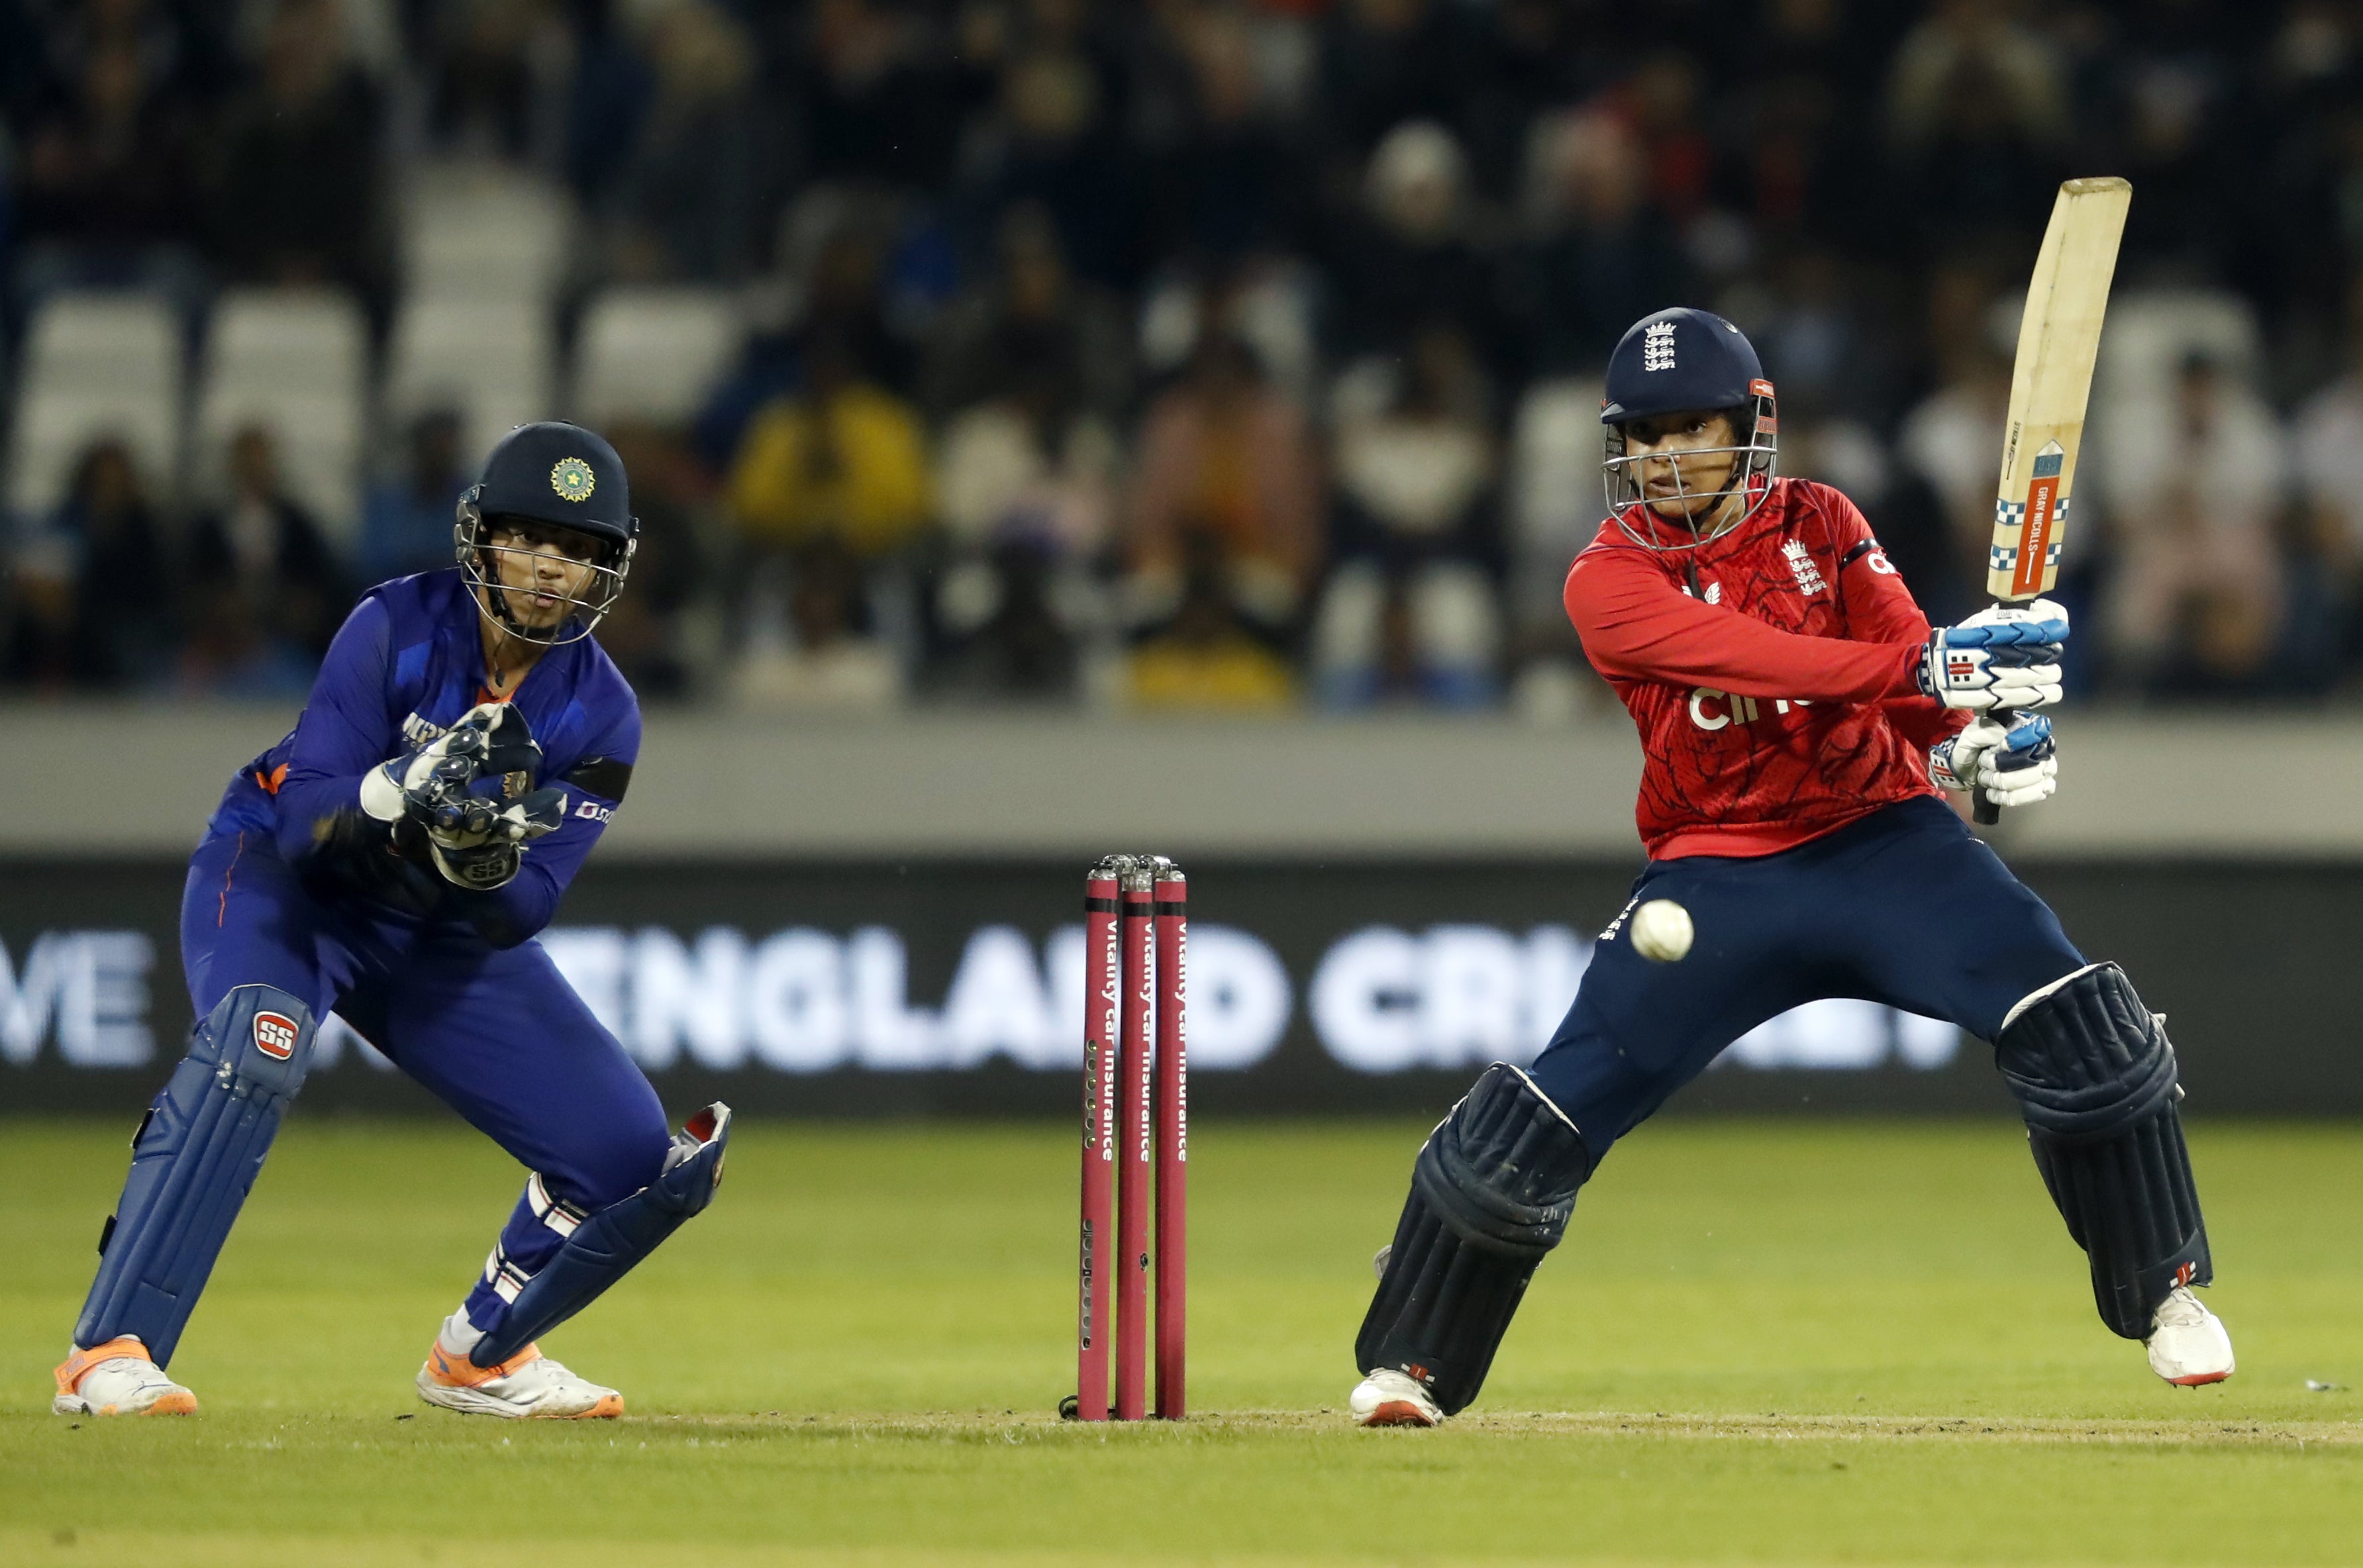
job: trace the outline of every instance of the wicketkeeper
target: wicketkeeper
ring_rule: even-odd
[[[194,1413],[197,1399],[164,1371],[312,1057],[319,1021],[331,1010],[532,1172],[474,1286],[439,1329],[416,1382],[422,1397],[456,1411],[514,1417],[616,1417],[624,1399],[541,1355],[534,1340],[583,1308],[708,1203],[720,1178],[730,1113],[717,1103],[671,1134],[653,1088],[534,942],[626,793],[641,737],[635,695],[589,634],[622,593],[638,536],[621,460],[604,438],[576,425],[548,422],[514,430],[458,507],[455,568],[386,582],[363,596],[335,639],[294,731],[236,775],[192,860],[182,908],[182,956],[197,1021],[187,1054],[140,1123],[125,1191],[101,1235],[99,1269],[56,1382],[60,1414]]]

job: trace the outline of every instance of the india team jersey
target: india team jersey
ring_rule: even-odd
[[[1636,823],[1651,858],[1771,854],[1828,833],[1892,802],[1938,792],[1927,775],[1926,748],[1963,726],[1969,718],[1919,694],[1914,672],[1931,628],[1858,510],[1841,492],[1812,481],[1781,479],[1747,522],[1693,549],[1655,552],[1634,543],[1611,518],[1572,565],[1564,601],[1590,659],[1632,712],[1646,752]]]
[[[522,941],[548,923],[565,889],[624,798],[640,742],[640,716],[631,688],[597,644],[588,637],[547,650],[510,696],[542,751],[542,767],[531,784],[567,790],[564,825],[527,845],[517,878],[491,893],[465,892],[442,881],[419,856],[400,854],[359,812],[359,782],[367,770],[427,744],[487,700],[478,605],[457,568],[392,580],[364,594],[335,638],[294,730],[236,775],[209,826],[209,834],[264,835],[315,891],[415,916],[466,922],[501,946]]]

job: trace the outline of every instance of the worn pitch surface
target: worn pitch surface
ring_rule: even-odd
[[[1281,1124],[1205,1126],[1193,1140],[1193,1420],[1116,1430],[1061,1426],[1048,1414],[1071,1377],[1074,1143],[1065,1127],[741,1127],[717,1206],[547,1350],[627,1393],[634,1415],[618,1423],[494,1423],[427,1409],[408,1386],[433,1328],[479,1266],[520,1173],[460,1127],[297,1120],[273,1156],[173,1369],[205,1402],[194,1420],[73,1423],[47,1414],[48,1391],[125,1158],[125,1126],[0,1123],[0,1562],[510,1563],[552,1556],[649,1563],[1267,1558],[1352,1561],[2336,1562],[2363,1551],[2363,1129],[2336,1125],[2202,1127],[2193,1134],[2241,1375],[2214,1390],[2171,1391],[2094,1320],[2081,1269],[2010,1125],[1661,1123],[1618,1150],[1583,1197],[1568,1244],[1544,1267],[1479,1409],[1440,1432],[1358,1433],[1342,1419],[1351,1341],[1423,1128]]]

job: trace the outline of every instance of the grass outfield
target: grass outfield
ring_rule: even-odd
[[[1619,1149],[1581,1199],[1568,1242],[1540,1274],[1477,1410],[1439,1432],[1355,1432],[1340,1414],[1373,1249],[1391,1231],[1419,1126],[1212,1125],[1193,1137],[1193,1420],[1112,1430],[1059,1425],[1049,1413],[1071,1377],[1074,1142],[1065,1128],[740,1126],[717,1205],[548,1349],[629,1397],[620,1423],[500,1423],[427,1409],[408,1386],[434,1328],[477,1270],[519,1175],[496,1150],[458,1127],[296,1121],[273,1154],[173,1368],[205,1401],[194,1421],[70,1422],[47,1414],[50,1375],[87,1283],[93,1237],[123,1175],[125,1126],[0,1121],[0,1563],[513,1563],[552,1557],[652,1563],[1250,1558],[1334,1561],[2355,1562],[2362,1550],[2363,1128],[2203,1126],[2193,1138],[2242,1371],[2217,1389],[2172,1391],[2094,1320],[2085,1278],[2014,1130],[1998,1124],[1659,1124]]]

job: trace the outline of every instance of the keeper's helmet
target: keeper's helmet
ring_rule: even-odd
[[[640,524],[631,513],[627,480],[622,461],[611,445],[597,434],[574,424],[552,421],[516,426],[487,456],[481,480],[458,501],[454,552],[484,613],[500,629],[524,641],[555,646],[587,637],[621,595],[637,545]],[[592,575],[582,597],[566,597],[570,614],[551,628],[529,627],[518,620],[508,604],[492,558],[530,552],[492,545],[489,538],[502,518],[557,526],[588,536],[599,545],[588,566]]]
[[[1778,423],[1775,392],[1748,338],[1731,322],[1704,310],[1676,306],[1644,317],[1627,330],[1611,355],[1603,388],[1604,492],[1611,516],[1634,542],[1659,550],[1689,548],[1729,531],[1753,513],[1769,493],[1776,465]],[[1731,453],[1729,471],[1716,491],[1680,491],[1674,499],[1710,501],[1712,505],[1691,513],[1693,520],[1712,520],[1712,526],[1674,524],[1646,504],[1642,464],[1669,458],[1627,456],[1624,424],[1639,418],[1691,412],[1726,413],[1739,445],[1692,449],[1681,458],[1714,453]],[[1682,461],[1676,458],[1670,467],[1678,486],[1682,484]],[[1724,504],[1734,494],[1741,499],[1737,508]]]

